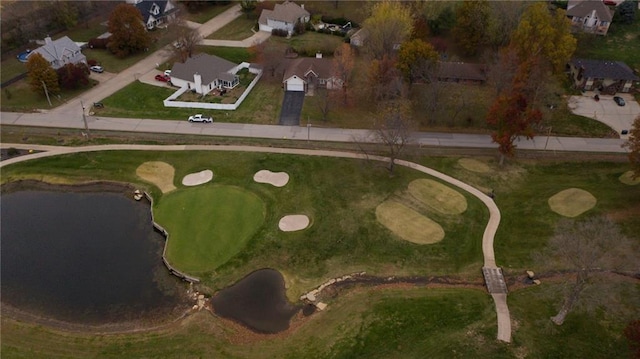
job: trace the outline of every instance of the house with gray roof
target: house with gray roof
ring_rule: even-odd
[[[241,66],[216,56],[201,53],[188,59],[183,63],[175,63],[171,71],[171,83],[175,86],[181,87],[186,86],[190,89],[200,94],[206,94],[215,89],[231,89],[235,87],[239,84],[239,77],[235,74]]]
[[[575,1],[569,1],[566,14],[571,19],[572,29],[575,31],[579,31],[601,35],[606,35],[612,20],[614,11],[602,1],[583,0],[581,1],[573,0]]]
[[[604,93],[629,92],[632,86],[634,81],[640,81],[640,79],[624,62],[587,59],[572,59],[569,63],[570,74],[576,88],[587,90],[599,90]]]
[[[41,55],[51,64],[52,68],[56,70],[66,65],[66,64],[87,63],[85,55],[81,53],[81,48],[67,36],[65,36],[53,41],[50,36],[44,39],[44,45],[30,52],[29,57],[35,53],[39,53]]]
[[[301,91],[306,92],[316,87],[326,88],[330,90],[342,88],[342,81],[338,78],[334,76],[333,69],[333,63],[330,59],[322,58],[322,55],[318,53],[315,58],[304,57],[295,59],[290,62],[284,74],[283,83],[285,91]]]
[[[276,29],[286,30],[290,36],[291,35],[297,22],[306,23],[310,20],[310,13],[304,9],[304,5],[300,6],[290,1],[286,1],[281,4],[276,4],[273,10],[266,9],[262,11],[258,22],[260,31],[264,31],[271,32]]]

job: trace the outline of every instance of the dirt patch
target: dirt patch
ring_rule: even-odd
[[[267,183],[272,185],[276,187],[283,187],[288,183],[289,179],[289,175],[284,172],[272,172],[268,170],[259,170],[254,176],[254,181],[260,183]]]
[[[408,188],[409,192],[413,197],[434,210],[444,214],[460,214],[467,210],[467,203],[466,199],[463,195],[449,187],[433,180],[425,179],[417,179],[408,184]]]
[[[590,193],[584,190],[576,188],[571,188],[560,192],[549,198],[548,202],[551,210],[565,217],[575,217],[589,210],[595,206],[598,200]]]
[[[458,160],[458,164],[465,169],[473,172],[480,173],[486,173],[491,171],[491,168],[486,164],[482,162],[475,159],[467,158],[462,158]]]
[[[305,215],[287,215],[282,218],[279,222],[279,230],[286,232],[296,231],[304,229],[308,227],[310,223],[309,217]]]
[[[640,184],[640,176],[639,176],[634,179],[633,176],[633,171],[627,171],[619,177],[619,181],[627,185],[635,185]]]
[[[146,181],[155,185],[164,193],[170,192],[176,189],[173,183],[175,172],[174,167],[167,163],[159,161],[150,161],[142,164],[136,169],[136,175]]]
[[[400,203],[388,200],[382,203],[376,209],[376,219],[396,235],[405,240],[418,244],[432,244],[441,241],[444,237],[445,233],[442,227],[437,223],[427,217]]]
[[[203,184],[209,182],[213,179],[213,172],[210,170],[204,170],[199,172],[186,175],[182,180],[182,184],[186,186],[195,186]]]

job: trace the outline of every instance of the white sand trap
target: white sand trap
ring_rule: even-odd
[[[210,170],[205,170],[198,172],[189,174],[184,177],[181,183],[186,186],[195,186],[203,184],[209,182],[213,179],[213,172]]]
[[[254,176],[254,181],[260,183],[267,183],[272,185],[276,187],[283,187],[288,183],[289,179],[289,175],[284,172],[272,172],[268,170],[259,170]]]
[[[380,204],[376,209],[376,216],[378,221],[396,235],[405,240],[418,244],[431,244],[441,241],[445,235],[443,228],[437,223],[429,218],[398,202],[388,200]]]
[[[279,229],[285,232],[297,231],[304,229],[308,227],[310,223],[309,217],[305,215],[287,215],[282,218],[279,222]]]
[[[640,184],[640,176],[636,177],[638,178],[633,179],[633,171],[627,171],[619,177],[619,181],[625,184],[630,185],[635,185]]]
[[[443,214],[460,214],[466,211],[467,207],[467,203],[466,199],[462,194],[448,186],[436,181],[428,179],[418,179],[409,183],[408,188],[409,193],[415,198],[429,207]]]
[[[486,173],[490,171],[490,167],[486,164],[480,161],[474,159],[466,158],[462,158],[458,160],[458,162],[464,169],[474,172],[481,173]]]
[[[595,206],[598,200],[590,193],[584,190],[576,188],[571,188],[562,191],[549,198],[548,202],[551,210],[565,217],[575,217],[589,210]]]
[[[164,193],[172,191],[176,189],[173,182],[175,171],[174,167],[167,163],[159,161],[150,161],[142,164],[136,169],[136,175],[145,180],[155,185]]]

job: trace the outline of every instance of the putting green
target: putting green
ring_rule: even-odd
[[[597,199],[590,193],[584,190],[576,188],[572,188],[562,191],[549,198],[548,203],[552,211],[566,217],[575,217],[593,208],[597,202]]]
[[[166,257],[169,262],[179,270],[192,274],[213,270],[226,262],[240,252],[263,224],[266,211],[264,202],[256,195],[241,188],[230,186],[213,185],[215,186],[190,187],[165,196],[158,202],[154,211],[156,221],[169,232]]]
[[[146,181],[155,185],[164,193],[170,192],[176,189],[173,183],[174,175],[175,171],[174,167],[167,163],[159,161],[151,161],[141,164],[136,170],[136,175]]]
[[[436,181],[425,179],[417,179],[408,184],[408,189],[410,194],[415,198],[429,207],[443,214],[460,214],[467,210],[467,202],[464,196],[451,188]]]
[[[628,185],[635,185],[640,184],[640,176],[639,176],[634,179],[633,176],[633,171],[627,171],[619,177],[620,182],[621,182]]]
[[[418,244],[432,244],[441,241],[444,237],[445,233],[443,229],[439,224],[408,207],[396,201],[387,200],[376,207],[376,217],[378,221],[399,237],[405,240]]]

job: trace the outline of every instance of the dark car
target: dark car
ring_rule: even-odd
[[[163,82],[168,82],[170,81],[170,77],[166,75],[159,74],[155,76],[155,80]]]
[[[623,98],[618,96],[614,96],[613,99],[619,106],[625,106],[625,102]]]

